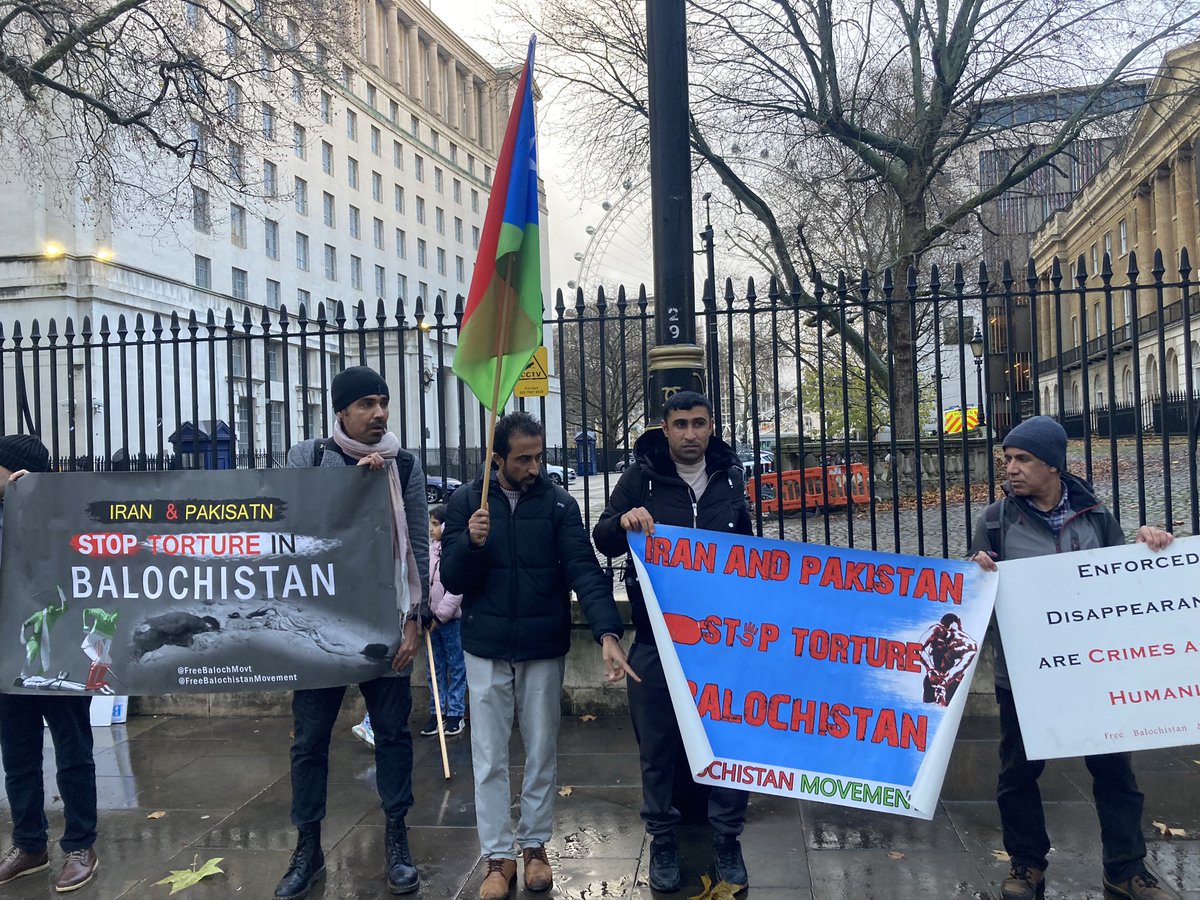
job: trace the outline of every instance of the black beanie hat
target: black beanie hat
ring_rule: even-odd
[[[331,397],[334,411],[338,412],[345,409],[357,400],[365,396],[377,394],[390,397],[387,384],[381,376],[371,368],[364,366],[353,366],[343,370],[334,377],[331,387]]]
[[[0,466],[12,472],[24,469],[30,472],[48,472],[50,465],[49,452],[41,440],[32,435],[23,434],[0,436]]]
[[[1068,437],[1062,425],[1049,416],[1041,415],[1032,417],[1020,423],[1007,434],[1003,442],[1003,448],[1014,447],[1024,449],[1061,473],[1066,471],[1066,453]]]

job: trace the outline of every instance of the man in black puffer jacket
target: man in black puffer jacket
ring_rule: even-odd
[[[712,405],[706,397],[687,390],[671,396],[664,406],[662,428],[645,432],[635,445],[635,461],[623,472],[592,535],[598,550],[613,558],[628,552],[626,532],[653,533],[654,523],[752,535],[741,464],[729,446],[713,435]],[[636,635],[628,660],[642,680],[628,685],[630,711],[639,744],[643,791],[642,817],[652,838],[649,880],[654,891],[677,892],[681,884],[675,828],[681,817],[673,802],[677,766],[686,766],[682,742],[642,593],[632,566],[626,565],[626,583]],[[743,829],[748,795],[742,791],[713,787],[708,800],[708,818],[713,828],[717,878],[732,884],[746,885],[748,880],[738,838]]]
[[[576,592],[597,642],[602,644],[607,679],[614,682],[630,673],[619,640],[623,630],[612,595],[611,582],[600,567],[588,541],[577,502],[564,489],[549,482],[539,471],[544,438],[541,424],[524,411],[504,415],[497,424],[487,507],[481,508],[483,475],[451,496],[443,536],[442,579],[445,590],[462,595],[462,637],[469,690],[477,827],[488,868],[480,893],[481,900],[507,898],[516,870],[514,840],[523,853],[525,887],[536,892],[550,889],[553,879],[544,847],[551,834],[561,693],[571,630],[570,590]],[[510,817],[509,748],[515,709],[526,754],[519,823],[514,833]]]

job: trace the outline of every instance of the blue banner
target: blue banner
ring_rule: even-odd
[[[973,563],[778,541],[657,525],[653,536],[629,534],[629,541],[696,781],[927,818],[932,817],[994,599],[997,577]]]

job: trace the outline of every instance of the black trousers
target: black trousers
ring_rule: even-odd
[[[95,843],[97,832],[97,794],[92,732],[90,724],[91,696],[0,694],[0,746],[5,772],[5,783],[13,820],[13,845],[27,852],[36,852],[47,846],[48,834],[43,782],[43,717],[48,727],[55,750],[58,789],[64,805],[65,831],[59,845],[65,853],[89,848]]]
[[[365,701],[375,738],[376,781],[382,807],[388,819],[403,819],[413,804],[412,779],[413,745],[408,723],[412,705],[409,676],[389,676],[359,684]],[[291,750],[292,822],[297,826],[319,823],[325,817],[328,786],[328,763],[331,734],[342,704],[346,688],[341,687],[296,691],[293,696],[294,742]]]
[[[1001,769],[997,789],[997,801],[1001,817],[1004,845],[1014,864],[1046,869],[1050,845],[1038,783],[1046,762],[1027,760],[1012,691],[997,686],[1001,731],[1000,754]],[[1084,760],[1093,780],[1093,794],[1101,827],[1102,858],[1105,872],[1111,881],[1123,881],[1143,871],[1146,847],[1141,828],[1144,798],[1137,786],[1131,765],[1131,753],[1086,756]]]
[[[629,654],[629,664],[641,679],[640,683],[628,679],[628,694],[631,717],[639,746],[643,796],[641,812],[648,833],[653,836],[669,834],[681,820],[681,814],[674,800],[677,776],[688,773],[682,738],[675,717],[657,646],[634,643]],[[717,835],[738,835],[743,831],[749,795],[745,792],[721,787],[711,787],[707,804],[708,821]]]

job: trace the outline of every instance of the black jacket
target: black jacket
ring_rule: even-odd
[[[646,506],[656,523],[747,535],[754,534],[745,495],[743,468],[740,461],[727,444],[715,437],[711,438],[706,453],[706,469],[710,479],[702,497],[695,498],[689,485],[680,477],[670,454],[665,434],[658,428],[642,434],[635,446],[635,460],[624,472],[610,495],[608,504],[593,530],[593,539],[598,550],[611,558],[628,553],[626,533],[620,524],[620,516],[638,506]],[[625,582],[632,607],[631,615],[638,644],[655,644],[645,605],[633,565],[627,562],[625,569]]]
[[[570,645],[571,619],[570,590],[575,590],[597,642],[608,633],[621,637],[623,630],[613,597],[611,582],[599,564],[586,536],[577,502],[564,490],[543,477],[524,493],[513,510],[492,471],[488,502],[491,519],[488,538],[482,549],[473,545],[465,528],[472,513],[479,507],[482,491],[482,475],[451,495],[442,541],[441,575],[445,590],[462,595],[462,639],[464,651],[480,657],[517,662],[566,656]]]

